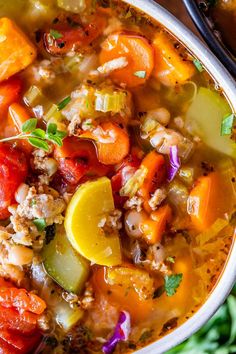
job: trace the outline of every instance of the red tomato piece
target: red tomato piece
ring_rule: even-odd
[[[18,101],[20,97],[20,93],[22,88],[22,85],[21,80],[15,77],[13,77],[5,81],[0,84],[0,103],[1,119],[6,115],[8,107],[14,102]]]
[[[14,148],[11,144],[0,144],[0,220],[6,218],[10,215],[7,208],[14,202],[14,196],[15,192],[20,184],[25,181],[27,175],[28,169],[27,161],[23,152]]]
[[[48,32],[44,33],[43,40],[45,49],[52,55],[64,55],[68,52],[73,49],[75,51],[90,45],[102,32],[106,25],[106,21],[103,17],[99,16],[94,19],[87,25],[83,25],[77,15],[65,18],[64,17],[58,18],[58,21]]]
[[[20,311],[29,311],[36,314],[42,314],[45,309],[46,309],[46,305],[45,303],[41,298],[34,294],[30,292],[28,292],[24,289],[12,288],[0,288],[0,304],[4,307],[12,307],[16,308]]]
[[[2,306],[0,306],[0,329],[16,331],[19,331],[23,333],[28,334],[34,332],[36,328],[38,315],[29,312],[25,312],[20,314],[18,311],[12,308],[5,308]]]
[[[21,352],[17,349],[0,338],[0,354],[21,354]]]
[[[78,184],[83,177],[98,177],[105,176],[110,170],[110,166],[106,166],[100,163],[97,158],[96,150],[95,145],[91,141],[83,139],[79,139],[76,137],[67,137],[63,142],[63,147],[56,147],[54,154],[59,164],[59,170],[64,179],[70,184],[74,185]]]
[[[125,184],[128,180],[135,172],[138,168],[141,162],[141,161],[138,157],[134,155],[129,155],[120,166],[117,172],[111,179],[113,194],[115,205],[117,207],[122,207],[125,202],[128,199],[125,197],[121,197],[120,194],[120,190]]]
[[[20,354],[25,354],[31,352],[39,342],[42,336],[38,333],[35,334],[30,336],[26,336],[10,330],[0,330],[0,339],[6,342],[11,346],[15,348],[15,350],[19,351]]]

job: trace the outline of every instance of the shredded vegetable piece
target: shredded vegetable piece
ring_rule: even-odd
[[[217,236],[219,232],[225,228],[228,224],[228,221],[224,219],[218,218],[211,226],[211,227],[199,234],[196,239],[200,246],[201,246],[208,242],[212,239]]]
[[[170,149],[170,165],[168,169],[168,174],[167,178],[168,182],[171,182],[174,178],[178,171],[180,167],[180,160],[178,156],[178,147],[176,146],[171,146]]]
[[[104,354],[110,354],[114,351],[117,344],[121,341],[126,341],[128,340],[131,328],[131,324],[129,312],[123,311],[120,314],[118,322],[115,328],[114,333],[110,339],[103,345],[102,350]]]
[[[134,174],[126,183],[121,189],[120,191],[120,195],[123,196],[133,197],[137,192],[143,183],[147,175],[148,171],[149,170],[145,167],[141,165],[141,166]]]

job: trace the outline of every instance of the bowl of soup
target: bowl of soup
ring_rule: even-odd
[[[235,82],[223,66],[195,36],[163,8],[150,1],[133,0],[119,1],[17,0],[12,4],[0,1],[0,106],[1,110],[0,149],[0,350],[5,353],[120,353],[163,353],[187,338],[204,324],[222,303],[233,286],[236,277],[235,264],[236,248],[234,244],[236,187],[235,163],[236,155],[235,132]]]
[[[199,0],[184,0],[184,3],[193,21],[203,37],[211,49],[231,73],[236,77],[236,62],[235,58],[236,52],[236,9],[234,0],[203,1]]]

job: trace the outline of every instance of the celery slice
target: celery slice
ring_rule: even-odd
[[[226,115],[231,113],[231,109],[226,100],[216,92],[212,91],[209,89],[201,87],[198,92],[194,100],[188,110],[186,116],[186,128],[191,134],[199,136],[205,144],[214,149],[232,157],[236,158],[236,146],[235,141],[231,140],[229,136],[221,136],[221,123],[223,119]]]
[[[58,7],[59,7],[67,11],[69,11],[75,13],[79,13],[85,10],[86,8],[86,1],[84,0],[57,0]]]
[[[63,329],[66,333],[68,331],[83,317],[84,311],[78,307],[72,309],[69,304],[65,301],[62,300],[62,301],[57,304],[54,309],[56,321]]]
[[[121,111],[125,109],[125,108],[127,97],[126,93],[121,91],[115,91],[111,93],[107,93],[103,91],[98,91],[98,89],[95,93],[96,98],[95,101],[95,110],[98,111],[106,113],[107,112],[119,113]]]
[[[64,118],[63,117],[56,104],[52,104],[52,105],[45,115],[44,114],[44,119],[47,123],[51,118],[54,118],[55,121],[60,121]]]
[[[57,228],[56,234],[53,240],[48,244],[44,246],[42,254],[44,267],[48,274],[63,288],[67,291],[75,293],[80,294],[88,277],[89,273],[89,266],[88,262],[71,247],[70,243],[67,238],[65,233],[64,228]]]

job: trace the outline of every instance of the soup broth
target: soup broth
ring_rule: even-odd
[[[0,224],[1,247],[0,252],[0,324],[0,348],[6,353],[38,353],[130,353],[162,337],[192,316],[206,300],[220,277],[232,245],[236,217],[235,130],[235,116],[220,87],[206,71],[203,64],[196,58],[159,24],[121,1],[18,0],[13,3],[0,0],[0,62],[2,70],[0,77]]]

